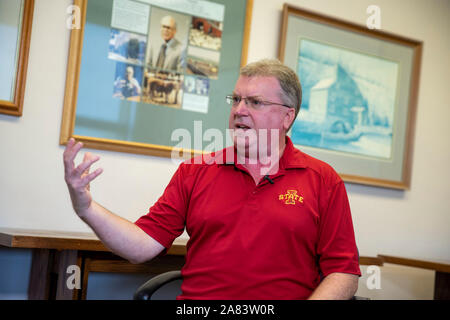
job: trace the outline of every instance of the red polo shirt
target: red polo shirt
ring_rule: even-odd
[[[350,210],[344,183],[330,166],[295,149],[288,137],[287,144],[280,161],[278,172],[256,185],[253,179],[242,165],[231,162],[220,164],[204,161],[200,164],[181,164],[160,199],[150,208],[149,213],[138,220],[136,224],[166,248],[170,248],[173,240],[183,232],[185,226],[190,238],[187,244],[186,264],[182,269],[183,281],[181,299],[307,299],[323,278],[332,272],[339,272],[360,275],[357,252]],[[222,157],[223,150],[214,156]]]

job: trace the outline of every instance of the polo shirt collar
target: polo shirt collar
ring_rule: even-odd
[[[307,168],[307,159],[303,153],[299,150],[295,148],[290,138],[286,136],[286,144],[285,149],[282,156],[280,160],[280,169]],[[233,146],[220,150],[217,154],[216,152],[215,158],[219,157],[225,161],[222,162],[218,162],[224,165],[233,165],[237,164],[237,153]]]
[[[307,159],[304,154],[304,153],[299,150],[295,148],[290,138],[291,137],[286,136],[286,144],[285,149],[282,156],[280,160],[280,168],[284,169],[301,168],[306,168],[307,166]]]

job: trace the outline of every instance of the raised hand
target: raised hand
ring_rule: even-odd
[[[68,142],[63,155],[65,172],[65,180],[67,184],[74,209],[78,215],[82,216],[90,206],[92,202],[92,197],[90,191],[90,182],[102,173],[103,169],[98,169],[91,173],[89,173],[91,165],[100,159],[98,156],[95,156],[90,153],[86,153],[82,163],[76,167],[74,161],[78,153],[83,146],[81,142],[76,143],[72,137]]]

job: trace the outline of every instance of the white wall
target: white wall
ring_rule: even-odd
[[[450,94],[448,89],[450,64],[448,56],[450,49],[450,2],[445,0],[379,0],[375,1],[363,0],[290,0],[291,4],[364,25],[367,18],[366,9],[371,3],[381,7],[382,30],[424,41],[424,45],[413,159],[412,189],[404,192],[365,186],[347,184],[360,255],[373,256],[379,253],[428,259],[450,259],[450,171],[447,166],[450,162],[450,126],[446,125],[450,117]],[[0,144],[2,151],[0,162],[0,227],[6,227],[77,231],[88,231],[87,227],[78,219],[72,211],[63,176],[62,147],[58,145],[65,82],[69,32],[65,27],[67,16],[64,9],[72,2],[68,0],[37,0],[35,10],[23,114],[21,118],[0,115]],[[96,200],[123,217],[133,220],[144,214],[162,192],[176,168],[169,159],[94,150],[102,158],[99,164],[105,171],[91,187]],[[266,57],[276,57],[283,0],[254,0],[254,6],[248,60],[252,61]],[[409,272],[404,269],[383,268],[385,275],[385,298],[432,298],[432,277],[429,273]],[[411,285],[407,295],[394,282],[401,277]],[[380,297],[380,293],[366,292],[374,297]],[[425,286],[417,286],[418,282],[426,282]]]

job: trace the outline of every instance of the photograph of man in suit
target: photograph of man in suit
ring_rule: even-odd
[[[166,15],[161,20],[161,29],[160,33],[163,41],[161,46],[157,48],[150,47],[150,52],[147,63],[148,67],[150,67],[167,70],[171,70],[179,72],[182,72],[185,66],[186,60],[186,49],[185,45],[175,38],[177,31],[177,24],[174,18],[170,15]],[[157,56],[153,54],[157,52]]]

